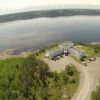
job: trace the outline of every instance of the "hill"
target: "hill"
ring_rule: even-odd
[[[84,9],[66,9],[68,10],[65,9],[63,10],[54,10],[40,11],[32,11],[28,12],[16,13],[12,14],[2,15],[0,17],[0,23],[9,22],[17,20],[23,20],[35,18],[48,17],[53,17],[68,16],[77,16],[78,14],[78,16],[82,15],[93,16],[99,16],[100,14],[100,10],[96,10]]]

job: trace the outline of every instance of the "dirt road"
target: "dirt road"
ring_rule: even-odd
[[[48,64],[50,66],[51,70],[55,70],[59,72],[65,69],[65,66],[70,63],[71,63],[77,67],[77,69],[80,73],[80,83],[79,87],[76,92],[72,99],[73,100],[90,100],[90,97],[91,93],[96,87],[99,83],[100,73],[100,60],[99,56],[95,62],[92,62],[87,65],[89,66],[84,66],[81,64],[75,61],[73,58],[69,57],[65,57],[57,61],[48,60],[48,59],[45,60]]]

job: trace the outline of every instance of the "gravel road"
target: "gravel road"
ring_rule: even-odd
[[[81,64],[78,62],[77,62],[72,58],[68,56],[64,56],[66,57],[59,59],[61,60],[56,61],[52,61],[52,60],[45,59],[45,62],[49,64],[47,65],[49,65],[51,70],[55,70],[59,72],[60,72],[65,69],[65,66],[70,63],[71,63],[76,66],[77,69],[80,73],[80,84],[77,90],[72,99],[73,100],[90,100],[90,97],[91,93],[96,87],[99,83],[100,73],[100,60],[99,56],[96,60],[96,61],[89,63],[88,62],[88,66],[85,66]]]

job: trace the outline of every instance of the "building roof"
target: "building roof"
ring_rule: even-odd
[[[71,50],[75,50],[77,52],[85,52],[85,51],[79,48],[74,48],[76,47],[72,48],[71,49]]]

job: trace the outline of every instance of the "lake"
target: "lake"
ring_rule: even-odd
[[[50,43],[53,43],[59,41],[73,41],[90,42],[96,41],[100,42],[100,17],[94,16],[74,16],[72,17],[66,17],[48,18],[40,18],[28,20],[23,20],[11,22],[5,23],[1,23],[0,26],[0,50],[6,49],[17,48],[29,48],[33,47],[34,49],[37,48],[44,46]]]

